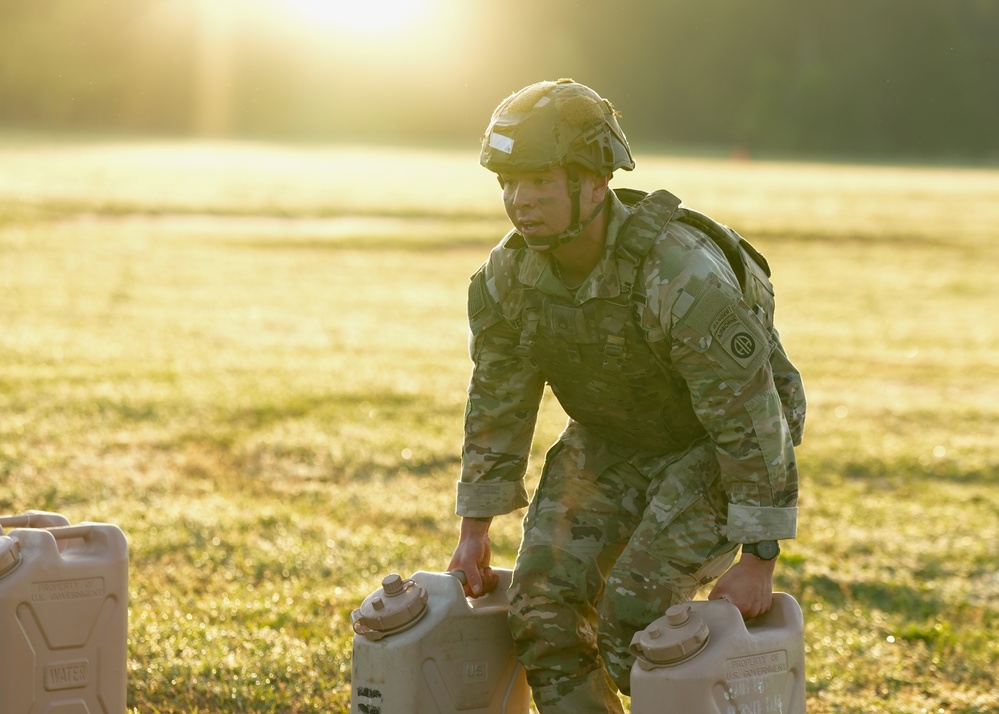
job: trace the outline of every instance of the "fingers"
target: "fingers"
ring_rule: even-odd
[[[464,518],[458,544],[453,554],[448,570],[453,571],[461,570],[465,573],[464,592],[467,597],[477,597],[496,589],[499,583],[499,577],[489,566],[491,552],[488,531],[489,522],[471,518]]]
[[[708,600],[725,600],[737,608],[744,619],[752,619],[766,613],[771,608],[771,599],[762,594],[758,594],[731,593],[714,589],[708,596]]]
[[[737,606],[744,619],[749,620],[761,616],[770,610],[772,599],[771,597],[762,596],[758,597],[753,597],[743,602],[738,602],[730,601]]]
[[[499,584],[499,575],[493,571],[491,567],[486,566],[480,570],[474,568],[474,574],[470,573],[466,576],[467,582],[464,588],[465,594],[468,597],[476,598],[491,592],[495,590]]]
[[[498,574],[494,572],[492,568],[488,566],[482,570],[481,590],[479,594],[485,594],[493,591],[498,587],[500,579]]]
[[[484,581],[485,571],[492,572],[488,566],[481,568],[474,553],[470,554],[467,550],[459,548],[454,554],[448,567],[448,572],[454,573],[462,584],[465,597],[479,597],[484,591],[484,587],[489,584]]]
[[[476,592],[481,589],[481,577],[477,566],[473,559],[468,559],[460,549],[455,552],[447,569],[447,571],[456,577],[462,585],[464,593],[466,597],[477,597]]]
[[[464,590],[466,597],[477,597],[481,594],[482,588],[482,581],[480,573],[477,567],[473,567],[468,571],[466,571],[466,582],[464,588]]]
[[[476,598],[493,591],[499,586],[500,579],[498,573],[494,572],[491,567],[486,566],[480,570],[473,567],[467,568],[455,567],[453,563],[449,570],[463,585],[463,591],[466,597]]]

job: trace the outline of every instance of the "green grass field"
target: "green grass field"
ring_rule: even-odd
[[[506,229],[494,182],[472,152],[237,143],[109,142],[7,137],[0,148],[0,514],[40,508],[121,526],[130,541],[129,705],[131,714],[348,711],[350,694],[351,612],[387,573],[444,569],[457,536],[453,504],[467,373],[464,297],[468,277]],[[668,188],[692,205],[734,226],[766,253],[775,269],[779,322],[786,346],[804,375],[811,407],[801,462],[800,537],[786,545],[776,582],[805,609],[809,713],[999,713],[994,681],[999,654],[999,304],[999,171],[746,162],[639,156],[640,172],[617,177],[613,185]],[[519,539],[519,514],[495,524],[494,564],[511,567]],[[539,430],[530,479],[565,418],[549,400]]]

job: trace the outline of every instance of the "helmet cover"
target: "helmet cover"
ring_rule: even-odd
[[[619,114],[612,104],[591,89],[570,79],[534,83],[509,96],[495,110],[482,140],[480,163],[494,173],[544,170],[556,166],[580,165],[602,176],[607,175],[618,169],[632,170],[635,166],[627,140],[617,120]]]

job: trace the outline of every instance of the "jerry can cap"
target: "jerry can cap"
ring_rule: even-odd
[[[403,580],[398,574],[391,574],[382,579],[382,586],[366,598],[359,609],[353,611],[351,616],[353,628],[356,633],[372,640],[377,640],[389,635],[403,631],[415,625],[425,614],[428,597],[426,589],[412,579]]]
[[[20,563],[20,542],[11,536],[2,535],[0,538],[0,577],[4,576]]]
[[[680,603],[669,608],[664,616],[654,621],[644,630],[635,634],[631,644],[631,651],[637,657],[652,666],[667,666],[677,664],[697,654],[707,644],[709,631],[700,612],[691,607],[690,603]]]

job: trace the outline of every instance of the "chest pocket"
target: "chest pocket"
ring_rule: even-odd
[[[548,333],[559,339],[581,344],[593,344],[599,340],[599,335],[582,308],[548,303],[545,307],[545,326]]]
[[[605,300],[590,301],[582,306],[567,305],[535,293],[529,300],[536,319],[528,321],[522,340],[522,346],[527,346],[529,354],[549,376],[549,382],[554,383],[563,379],[567,369],[584,372],[590,381],[646,378],[657,375],[660,371],[656,362],[647,356],[649,351],[641,334],[630,317],[630,308],[625,299],[619,303]]]

